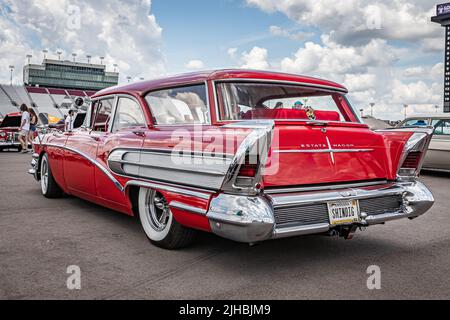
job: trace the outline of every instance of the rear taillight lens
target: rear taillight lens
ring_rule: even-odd
[[[407,156],[402,165],[401,168],[412,169],[417,169],[420,163],[422,156],[422,152],[415,151],[417,152],[410,152]]]
[[[245,162],[241,165],[239,172],[237,176],[239,177],[252,178],[256,176],[258,169],[259,165],[259,161],[258,157],[250,157],[248,154],[245,158]]]

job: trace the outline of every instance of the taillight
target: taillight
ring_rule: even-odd
[[[250,156],[247,154],[244,162],[240,167],[238,174],[237,173],[237,178],[254,178],[257,174],[259,166],[259,157],[257,156]]]
[[[398,171],[398,178],[401,180],[407,180],[416,179],[420,172],[422,165],[424,156],[428,148],[431,136],[433,132],[432,129],[425,129],[422,131],[414,132],[406,143]]]
[[[420,163],[422,156],[422,152],[416,151],[414,152],[410,152],[407,156],[402,165],[401,168],[413,169],[417,169]]]

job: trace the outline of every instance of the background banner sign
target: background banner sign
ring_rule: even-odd
[[[450,3],[444,3],[446,4],[441,4],[437,5],[437,13],[438,17],[440,15],[449,14],[450,12]]]

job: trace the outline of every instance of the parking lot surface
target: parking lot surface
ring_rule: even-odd
[[[405,220],[395,221],[382,226],[375,226],[356,234],[354,240],[348,241],[335,237],[317,236],[300,237],[266,242],[253,247],[225,240],[209,234],[202,234],[195,244],[183,250],[168,251],[152,246],[146,238],[138,222],[134,219],[73,197],[51,200],[41,196],[39,184],[26,173],[32,156],[8,152],[0,152],[0,299],[221,299],[450,299],[450,175],[425,173],[421,180],[431,188],[437,202],[427,214],[413,221]],[[78,265],[81,271],[81,290],[68,290],[66,283],[68,277],[67,266]],[[381,271],[381,290],[369,290],[367,286],[367,268],[372,265],[379,266]]]

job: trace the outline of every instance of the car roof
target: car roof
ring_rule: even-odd
[[[323,87],[344,92],[348,90],[343,86],[334,82],[306,76],[267,71],[236,69],[224,69],[222,70],[216,70],[202,71],[169,76],[150,80],[146,80],[107,88],[98,92],[93,98],[106,95],[122,93],[133,93],[139,95],[143,95],[152,90],[179,85],[193,84],[210,80],[245,79],[265,80],[270,81],[292,82],[296,83]]]

